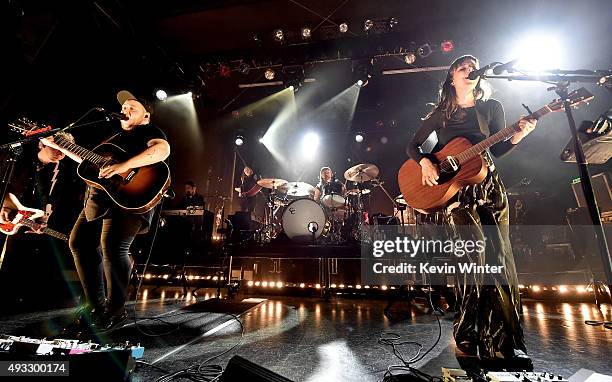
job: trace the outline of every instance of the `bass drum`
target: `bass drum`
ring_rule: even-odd
[[[282,216],[282,226],[283,230],[288,237],[293,240],[303,242],[313,241],[313,230],[315,239],[319,238],[326,228],[326,218],[325,213],[321,206],[316,202],[310,199],[299,199],[290,203],[285,209]]]

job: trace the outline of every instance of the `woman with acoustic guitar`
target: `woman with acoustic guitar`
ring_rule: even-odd
[[[486,239],[486,250],[475,259],[468,259],[482,265],[503,265],[503,272],[495,275],[462,275],[459,283],[461,291],[462,303],[454,324],[454,334],[459,360],[477,356],[480,363],[490,368],[531,369],[532,365],[526,351],[523,334],[520,324],[520,307],[517,275],[509,239],[508,202],[506,192],[489,154],[485,152],[482,156],[488,168],[487,176],[480,183],[463,187],[446,206],[446,222],[464,233],[467,226],[471,239]],[[437,151],[454,138],[464,137],[474,144],[505,128],[505,118],[502,103],[489,98],[490,90],[482,77],[472,80],[467,77],[478,68],[478,60],[472,56],[463,56],[453,62],[442,85],[437,105],[424,121],[408,148],[410,156],[421,166],[422,184],[433,187],[438,184],[440,173],[435,157],[421,152],[420,147],[434,130],[439,141],[433,151]],[[507,154],[527,135],[535,128],[536,120],[523,119],[519,122],[520,131],[510,138],[491,147],[490,152],[497,157]],[[460,238],[466,240],[465,234]]]

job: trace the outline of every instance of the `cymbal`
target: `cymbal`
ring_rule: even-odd
[[[345,171],[344,176],[346,180],[356,182],[362,182],[371,180],[375,178],[379,174],[379,170],[377,166],[373,164],[359,164],[352,167]]]
[[[287,181],[283,179],[273,178],[264,178],[257,181],[257,184],[262,187],[270,189],[278,189],[284,186],[288,183]]]
[[[288,196],[312,196],[315,192],[315,187],[307,183],[303,182],[288,182],[283,188]]]
[[[402,194],[401,194],[395,198],[395,202],[398,204],[408,205],[404,198]]]

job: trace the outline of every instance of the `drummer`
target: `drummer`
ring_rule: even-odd
[[[339,181],[335,179],[331,168],[326,166],[321,168],[319,175],[319,181],[317,185],[316,185],[314,198],[316,201],[320,201],[321,197],[325,192],[326,187],[343,196],[346,194],[346,188],[344,184]],[[328,187],[332,185],[334,183],[333,187]]]

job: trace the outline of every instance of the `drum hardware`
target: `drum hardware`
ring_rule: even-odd
[[[313,197],[315,193],[315,187],[307,183],[303,182],[288,182],[288,183],[280,189],[288,196],[295,197]]]
[[[277,236],[277,230],[274,223],[274,217],[278,210],[281,206],[276,203],[277,199],[276,195],[278,191],[288,183],[285,179],[271,178],[264,178],[257,181],[257,184],[262,187],[267,188],[271,190],[268,196],[266,205],[269,213],[266,213],[266,217],[264,226],[260,230],[259,238],[262,243],[268,243]]]

